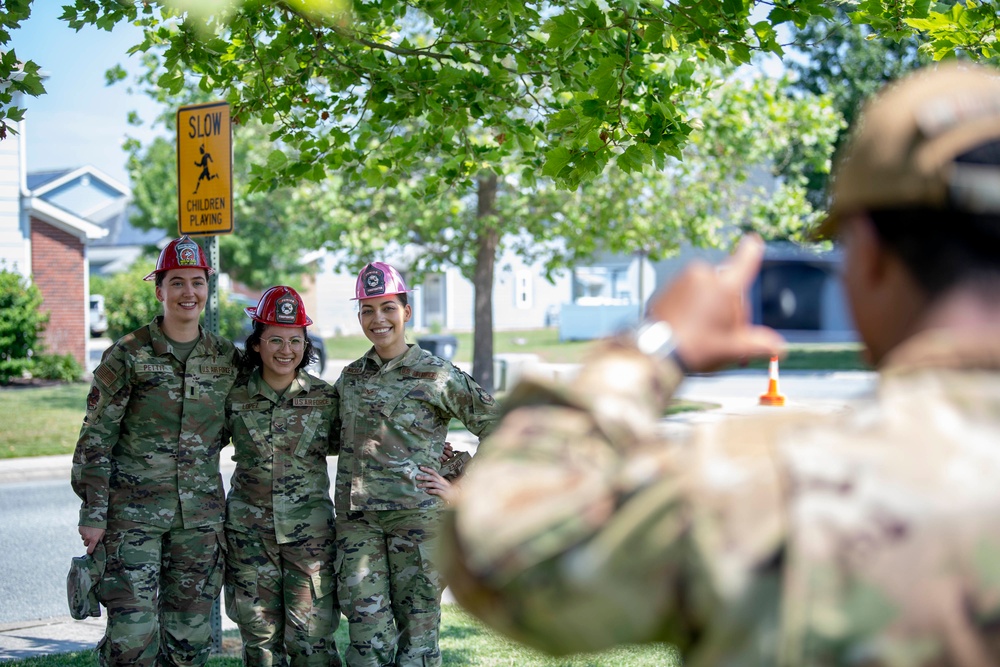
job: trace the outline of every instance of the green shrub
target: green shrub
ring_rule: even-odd
[[[32,357],[29,372],[37,378],[74,382],[83,379],[84,369],[71,354],[59,354],[43,353]]]
[[[39,337],[48,320],[48,313],[41,310],[42,296],[39,289],[22,275],[0,267],[0,384],[6,384],[13,378],[21,376],[25,370],[30,370],[30,357],[40,351]]]
[[[0,385],[4,384],[8,384],[14,379],[20,378],[29,373],[32,363],[29,357],[24,359],[0,359]]]
[[[91,293],[104,295],[108,324],[107,337],[114,340],[149,323],[157,315],[162,314],[162,306],[156,299],[154,282],[142,280],[154,263],[146,259],[140,259],[129,270],[109,277],[97,276],[91,278]]]
[[[244,308],[248,305],[256,305],[256,303],[249,303],[244,300],[234,298],[231,294],[222,293],[220,297],[220,334],[229,340],[242,342],[248,333],[248,329],[252,326],[251,321],[244,312]]]

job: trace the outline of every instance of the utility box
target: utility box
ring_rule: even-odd
[[[417,344],[424,350],[447,361],[452,361],[457,350],[458,341],[456,337],[451,335],[427,335],[417,339]]]

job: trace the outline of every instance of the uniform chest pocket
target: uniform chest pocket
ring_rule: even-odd
[[[370,393],[366,388],[366,384],[359,376],[349,376],[345,382],[341,394],[341,401],[343,414],[352,415],[359,412],[365,405]]]
[[[238,413],[237,417],[243,425],[242,434],[238,431],[233,433],[236,458],[237,461],[257,462],[270,459],[274,453],[270,443],[270,412],[246,410]]]
[[[140,363],[135,365],[133,384],[133,395],[141,395],[169,390],[174,390],[177,394],[175,398],[179,400],[182,396],[182,379],[176,375],[170,365],[166,364]]]
[[[325,458],[328,447],[329,424],[327,416],[320,410],[311,410],[302,417],[302,432],[298,443],[294,451],[294,456],[302,458],[320,456]]]
[[[393,401],[387,402],[382,411],[382,416],[404,430],[426,437],[431,436],[440,425],[443,418],[435,405],[428,401],[431,397],[430,388],[423,384],[419,384],[412,387],[407,391],[398,395]]]

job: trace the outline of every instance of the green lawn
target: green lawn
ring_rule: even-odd
[[[86,407],[86,401],[89,385],[84,383],[72,383],[45,387],[0,387],[0,400],[4,408],[0,411],[0,458],[50,455],[72,453],[79,434]]]
[[[545,363],[579,363],[594,345],[594,341],[579,341],[559,342],[557,328],[515,331],[494,332],[494,354],[519,353],[537,354]],[[787,370],[871,370],[860,356],[861,347],[859,343],[796,343],[789,345],[787,357],[781,362],[781,368]],[[349,336],[340,336],[324,339],[328,359],[357,359],[370,348],[370,342],[361,334]],[[454,361],[471,363],[472,359],[472,332],[450,333],[459,341]],[[767,359],[748,363],[749,368],[767,368]],[[408,332],[407,339],[413,343],[424,334]]]
[[[7,458],[72,453],[84,415],[88,385],[80,383],[45,387],[0,387],[0,399],[4,408],[0,413],[0,458]],[[556,329],[495,333],[494,340],[496,354],[516,352],[537,354],[543,361],[551,363],[579,363],[594,342],[575,342],[559,343]],[[869,369],[861,360],[859,344],[798,344],[789,346],[788,356],[781,363],[781,370],[852,370]],[[356,359],[368,349],[370,343],[362,336],[332,337],[326,340],[328,359]],[[471,333],[459,333],[456,361],[471,361]],[[706,408],[677,403],[667,413]],[[750,363],[749,368],[767,369],[767,360]],[[411,340],[420,336],[410,334]]]
[[[526,648],[494,633],[476,621],[455,605],[444,605],[442,611],[441,645],[443,666],[463,666],[499,667],[515,665],[519,667],[681,667],[680,655],[674,647],[661,644],[638,646],[626,646],[600,653],[557,658],[552,658]],[[4,665],[24,667],[96,667],[97,662],[94,652],[87,651],[8,662]],[[237,667],[242,661],[236,657],[215,657],[207,663],[213,667]],[[335,635],[342,652],[347,643],[347,624],[343,621]],[[224,642],[227,647],[233,643],[238,650],[238,639],[232,642],[228,636]]]
[[[780,363],[780,370],[828,370],[835,371],[858,370],[872,370],[871,366],[864,361],[861,354],[862,348],[861,343],[798,343],[788,345],[787,355]],[[768,369],[768,359],[754,360],[746,366],[749,368]]]
[[[535,353],[544,361],[551,363],[574,363],[579,361],[587,348],[594,344],[588,341],[559,342],[557,328],[516,331],[502,331],[494,333],[494,354],[513,353]],[[355,359],[366,353],[372,344],[362,335],[339,336],[324,339],[328,359]],[[473,340],[471,332],[445,332],[445,334],[454,336],[458,342],[456,354],[454,360],[467,363],[472,361]],[[413,342],[427,334],[409,331],[406,340]]]

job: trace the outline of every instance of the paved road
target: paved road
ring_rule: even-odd
[[[65,478],[0,484],[0,541],[4,546],[0,553],[0,624],[67,615],[65,579],[71,557],[83,553],[76,529],[79,500],[70,488],[68,474]]]

